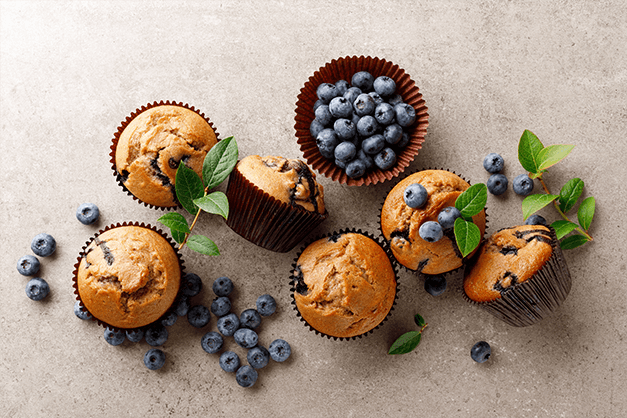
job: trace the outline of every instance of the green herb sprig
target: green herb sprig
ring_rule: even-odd
[[[175,179],[175,190],[177,198],[185,210],[195,217],[190,226],[185,217],[177,212],[170,212],[160,217],[158,221],[170,229],[172,237],[179,245],[179,249],[186,245],[192,250],[207,255],[220,255],[217,245],[207,237],[202,235],[191,235],[202,211],[228,218],[229,208],[228,200],[225,194],[221,191],[208,192],[225,180],[236,165],[238,158],[238,149],[236,141],[230,136],[213,146],[204,159],[202,171],[202,178],[193,170],[187,167],[183,163],[178,166]]]
[[[578,209],[577,214],[578,224],[571,221],[566,213],[573,209],[582,193],[585,183],[579,178],[570,179],[561,189],[559,195],[551,194],[543,177],[548,172],[548,168],[563,160],[573,149],[575,145],[556,145],[544,146],[534,133],[525,129],[520,139],[518,147],[518,155],[519,161],[523,168],[529,172],[530,178],[539,180],[544,190],[545,194],[534,194],[526,196],[522,203],[522,210],[524,219],[548,205],[552,202],[562,219],[550,224],[555,230],[562,249],[572,249],[580,246],[594,239],[588,232],[595,212],[595,199],[590,196],[583,200]]]
[[[487,186],[481,182],[470,187],[465,191],[459,195],[455,202],[455,207],[461,212],[461,217],[456,219],[454,225],[454,233],[457,245],[463,257],[465,257],[474,251],[481,241],[482,237],[479,227],[473,223],[472,217],[478,214],[484,209],[487,202]]]
[[[417,313],[414,317],[414,321],[420,329],[419,331],[410,331],[402,335],[393,343],[388,352],[388,354],[392,355],[409,353],[415,349],[419,344],[421,340],[422,333],[428,324],[427,324],[422,316]]]

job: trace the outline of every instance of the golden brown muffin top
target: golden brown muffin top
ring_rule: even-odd
[[[301,207],[311,212],[325,213],[324,194],[323,186],[317,183],[315,174],[303,161],[296,159],[287,159],[283,157],[275,156],[261,157],[257,155],[252,155],[244,158],[237,164],[237,170],[249,181],[263,191],[283,202],[291,205]]]
[[[174,190],[176,171],[181,160],[201,177],[204,159],[207,153],[217,142],[216,134],[205,119],[195,112],[184,107],[169,105],[161,105],[149,109],[136,116],[126,127],[120,135],[115,154],[116,169],[127,189],[142,201],[157,206],[173,207],[177,205]]]
[[[295,275],[297,281],[294,295],[297,307],[304,320],[315,329],[322,333],[330,336],[347,338],[363,334],[371,330],[381,323],[392,308],[396,293],[396,280],[394,270],[386,253],[375,241],[359,233],[344,233],[315,241],[306,248],[298,259]]]
[[[80,298],[87,309],[94,317],[110,325],[121,328],[132,328],[144,326],[157,320],[170,308],[179,290],[181,275],[179,261],[175,251],[165,238],[158,233],[146,228],[134,226],[123,226],[108,230],[96,237],[88,246],[78,268],[77,281]]]
[[[431,221],[437,222],[437,217],[440,211],[446,207],[455,205],[456,198],[471,186],[456,174],[443,170],[423,170],[407,177],[398,183],[387,196],[382,209],[381,218],[381,227],[383,235],[390,243],[391,249],[396,259],[407,268],[420,271],[426,274],[440,274],[454,270],[462,266],[462,256],[458,248],[452,231],[448,232],[437,242],[430,243],[422,239],[417,232],[424,222]],[[406,205],[403,198],[405,189],[413,183],[418,183],[425,187],[428,193],[428,200],[423,207],[414,209]],[[485,230],[485,210],[473,217],[473,222],[478,226],[482,237]]]
[[[553,250],[551,245],[552,239],[548,228],[540,225],[524,225],[501,230],[493,234],[482,246],[478,260],[464,280],[464,291],[471,300],[478,302],[492,301],[501,297],[501,293],[509,289],[516,284],[524,282],[533,276],[549,259]]]

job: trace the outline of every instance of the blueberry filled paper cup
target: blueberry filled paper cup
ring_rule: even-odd
[[[139,202],[150,208],[166,209],[180,206],[175,193],[175,176],[178,165],[182,161],[200,176],[205,155],[219,140],[218,134],[209,118],[192,106],[180,102],[164,101],[155,101],[135,110],[120,124],[112,140],[110,159],[114,176],[122,189]]]
[[[388,249],[380,241],[370,234],[360,230],[350,229],[332,233],[314,240],[304,247],[296,257],[290,276],[292,301],[296,314],[310,330],[321,336],[336,340],[349,340],[363,337],[370,334],[387,320],[396,303],[398,291],[397,271]]]
[[[383,59],[370,57],[347,56],[343,58],[335,59],[323,66],[310,77],[301,90],[296,103],[295,127],[297,140],[306,162],[323,175],[342,184],[353,186],[369,185],[380,183],[398,176],[414,159],[418,154],[425,139],[429,117],[427,108],[418,87],[406,72],[397,65]],[[401,149],[397,151],[396,162],[389,170],[371,169],[359,178],[348,177],[343,169],[336,165],[333,160],[325,158],[320,152],[314,137],[310,134],[310,127],[316,116],[314,112],[314,105],[318,99],[316,91],[319,85],[323,83],[335,83],[340,80],[345,80],[350,83],[353,75],[361,71],[369,71],[374,78],[381,76],[387,76],[396,82],[396,92],[402,96],[404,102],[412,106],[416,114],[416,120],[408,129],[409,142]]]

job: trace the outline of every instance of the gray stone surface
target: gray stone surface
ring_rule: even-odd
[[[61,2],[0,1],[0,108],[1,114],[0,279],[0,417],[129,416],[286,416],[578,417],[615,417],[627,415],[625,341],[627,331],[625,235],[627,98],[627,12],[624,1],[506,2],[502,1],[412,2],[337,2],[322,0],[314,2],[191,2]],[[235,135],[242,154],[301,156],[294,137],[294,104],[299,90],[313,72],[333,58],[359,54],[383,57],[403,67],[419,85],[429,108],[430,123],[424,148],[410,168],[443,167],[459,172],[474,183],[488,180],[480,162],[488,152],[500,152],[510,180],[523,171],[517,161],[517,143],[524,129],[533,130],[545,144],[576,144],[571,155],[545,177],[552,192],[575,175],[585,180],[585,196],[595,196],[598,209],[590,232],[596,241],[566,253],[574,283],[570,296],[555,315],[532,327],[515,329],[463,301],[460,282],[452,282],[444,295],[436,299],[423,291],[421,281],[406,271],[400,271],[400,296],[389,322],[368,337],[354,341],[330,341],[306,330],[291,308],[287,277],[296,252],[275,255],[236,236],[218,217],[203,216],[197,229],[217,241],[223,255],[212,258],[184,252],[187,269],[202,276],[207,286],[219,275],[230,275],[237,287],[233,305],[236,312],[252,306],[258,294],[272,293],[280,304],[276,315],[263,321],[259,339],[264,345],[281,336],[293,345],[293,357],[284,364],[270,363],[253,389],[244,390],[219,368],[217,357],[202,352],[199,338],[216,323],[200,331],[180,319],[170,331],[165,369],[154,373],[142,366],[146,343],[107,346],[100,326],[73,317],[72,269],[82,245],[97,229],[123,220],[155,223],[161,213],[136,204],[114,181],[109,162],[109,143],[120,122],[134,109],[154,100],[177,100],[193,105],[210,116],[222,137]],[[352,226],[378,233],[378,210],[391,184],[351,189],[323,178],[330,216],[314,235]],[[14,270],[18,257],[29,253],[30,238],[44,231],[57,237],[58,249],[54,256],[43,260],[41,273],[53,290],[45,302],[32,302],[23,294],[27,280]],[[489,196],[489,231],[521,222],[520,198],[510,190],[502,197]],[[410,354],[389,357],[385,352],[398,335],[415,328],[412,316],[420,312],[429,324],[420,347]],[[97,226],[83,226],[74,217],[75,208],[85,201],[98,204],[103,217]],[[480,339],[492,344],[493,358],[482,366],[469,359],[470,347]],[[213,298],[207,287],[196,301],[209,304]],[[550,221],[558,219],[552,207],[541,211]]]

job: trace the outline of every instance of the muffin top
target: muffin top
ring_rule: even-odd
[[[78,268],[77,283],[80,297],[87,310],[96,318],[112,326],[122,328],[136,328],[152,323],[161,317],[171,306],[179,290],[181,272],[178,258],[175,251],[165,238],[158,233],[147,228],[134,226],[123,226],[108,230],[96,237],[88,246]]]
[[[478,302],[492,301],[501,297],[501,293],[506,291],[518,283],[523,283],[540,270],[550,257],[553,251],[551,244],[552,240],[549,229],[540,225],[524,225],[501,230],[493,234],[482,246],[478,260],[464,280],[464,291],[471,300]]]
[[[194,111],[180,106],[168,105],[161,105],[149,109],[136,116],[126,127],[120,135],[115,154],[116,169],[127,189],[141,201],[155,206],[168,207],[176,206],[177,202],[174,188],[176,171],[181,160],[188,167],[194,170],[198,175],[202,175],[202,167],[206,153],[218,142],[215,133],[206,120]]]
[[[280,201],[293,206],[297,206],[311,212],[325,213],[324,194],[323,186],[317,183],[315,174],[303,161],[296,159],[287,159],[283,157],[273,156],[262,157],[255,155],[244,157],[237,165],[236,169],[250,182],[263,191]]]
[[[396,296],[396,280],[394,270],[386,253],[375,241],[359,233],[344,233],[315,241],[306,248],[298,259],[295,273],[296,281],[294,296],[297,308],[305,321],[316,330],[329,336],[348,338],[366,333],[382,322],[391,309]]]
[[[423,222],[436,221],[440,211],[446,207],[455,205],[456,198],[471,186],[456,174],[443,170],[423,170],[408,176],[397,184],[387,196],[382,209],[381,218],[381,227],[384,237],[389,241],[391,249],[396,259],[407,268],[427,274],[440,274],[451,271],[462,266],[462,255],[457,246],[452,229],[445,232],[443,237],[439,240],[431,243],[424,240],[419,236],[418,231]],[[413,183],[419,183],[427,189],[428,197],[426,204],[419,208],[414,209],[406,205],[403,197],[405,189]],[[473,222],[478,226],[482,237],[485,230],[485,209],[473,217]]]

